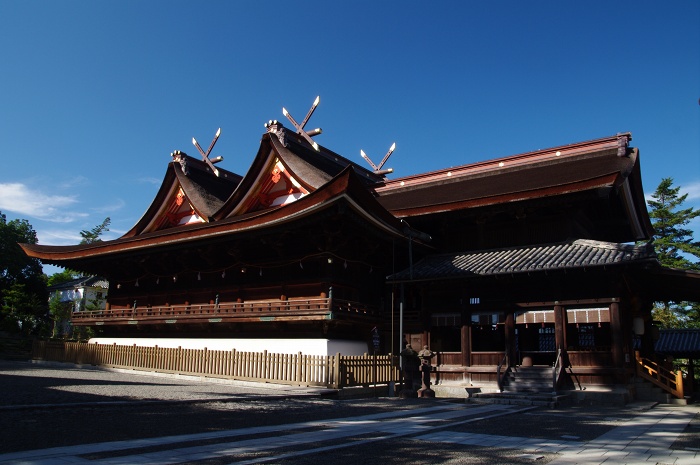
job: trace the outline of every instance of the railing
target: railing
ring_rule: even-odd
[[[682,371],[678,370],[677,372],[672,371],[665,368],[653,361],[642,357],[636,351],[636,361],[637,375],[653,383],[681,400],[684,396]]]
[[[108,345],[51,341],[36,341],[33,347],[33,359],[52,361],[178,374],[306,386],[322,386],[335,389],[354,386],[368,386],[372,384],[384,384],[399,381],[399,370],[391,363],[392,355],[362,356],[346,356],[338,354],[331,356],[320,356],[297,354],[280,354],[214,350]]]
[[[506,375],[508,371],[508,367],[507,366],[505,371],[503,375],[501,375],[502,366],[507,363],[507,350],[497,368],[497,382],[498,388],[500,392],[503,392],[504,382],[503,382]]]
[[[561,380],[561,375],[564,371],[563,357],[561,347],[557,352],[557,356],[554,363],[553,368],[553,392],[557,393]]]
[[[115,307],[110,309],[73,312],[72,317],[73,323],[77,325],[85,324],[143,322],[162,320],[168,322],[209,319],[213,322],[250,318],[262,318],[273,316],[277,319],[301,315],[326,315],[330,312],[339,317],[347,316],[358,317],[373,317],[379,315],[375,308],[362,303],[339,299],[315,297],[311,298],[296,298],[285,300],[274,299],[239,302],[231,302],[199,304],[154,306],[146,305],[137,305],[129,307]]]

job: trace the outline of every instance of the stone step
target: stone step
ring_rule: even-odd
[[[658,386],[640,377],[635,377],[632,384],[635,394],[635,400],[659,402],[661,404],[684,405],[688,405],[689,401],[688,399],[681,399],[677,398]]]
[[[540,406],[545,406],[551,408],[560,407],[558,406],[567,405],[571,402],[568,394],[556,394],[540,392],[527,393],[509,392],[503,392],[499,393],[478,393],[467,399],[467,402],[497,404],[519,405]]]
[[[531,367],[515,367],[508,372],[504,380],[504,390],[510,392],[546,392],[551,390],[552,386],[552,371],[551,367],[543,366],[535,366]]]

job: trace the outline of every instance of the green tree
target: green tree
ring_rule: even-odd
[[[52,286],[60,284],[80,278],[83,275],[78,272],[70,269],[64,269],[63,271],[55,273],[48,277],[48,286]]]
[[[61,337],[70,336],[70,319],[74,304],[74,301],[61,301],[61,297],[60,293],[56,292],[51,297],[49,301],[49,309],[53,322],[52,337]]]
[[[680,187],[673,187],[673,178],[663,178],[648,203],[650,208],[649,213],[654,229],[652,241],[659,260],[662,265],[667,267],[692,270],[700,270],[700,262],[691,261],[691,257],[700,258],[700,242],[693,240],[693,232],[687,225],[695,218],[700,216],[700,211],[693,208],[682,208],[688,194],[680,195]],[[697,303],[668,301],[655,303],[653,311],[654,319],[660,323],[662,327],[675,328],[700,325]]]
[[[79,301],[60,301],[60,292],[56,292],[51,298],[49,302],[49,309],[53,322],[52,337],[67,337],[76,336],[80,339],[89,338],[93,332],[88,328],[73,327],[70,320],[71,314],[77,307],[81,305]],[[84,230],[80,232],[82,239],[80,244],[89,244],[102,241],[100,237],[104,232],[109,231],[109,227],[111,220],[108,216],[103,222],[90,230]],[[48,282],[49,286],[57,285],[83,277],[85,275],[77,271],[67,268],[60,272],[54,274],[48,278]],[[98,308],[99,302],[85,302],[83,310],[90,310]]]
[[[38,240],[35,232],[27,220],[16,220],[8,221],[5,215],[0,212],[0,327],[4,330],[13,332],[32,333],[39,333],[48,326],[48,297],[46,279],[39,260],[28,257],[18,244],[23,243],[37,244]]]
[[[696,210],[692,207],[684,209],[680,208],[687,199],[688,194],[679,195],[680,187],[673,187],[673,178],[664,178],[659,185],[648,202],[650,209],[649,213],[654,229],[654,235],[652,240],[660,262],[664,266],[675,268],[700,270],[700,263],[693,263],[688,257],[689,255],[700,259],[700,242],[693,240],[693,231],[686,226],[693,220],[700,215],[700,210]]]
[[[111,218],[107,217],[101,224],[97,226],[90,230],[84,230],[79,233],[83,238],[79,244],[90,244],[96,242],[101,242],[100,236],[104,233],[109,231],[109,226],[111,223]]]

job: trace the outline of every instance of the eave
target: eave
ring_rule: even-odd
[[[384,210],[368,192],[351,169],[347,169],[322,188],[294,202],[287,205],[227,219],[220,222],[181,226],[133,237],[124,237],[115,240],[82,245],[64,246],[46,246],[34,244],[20,244],[28,256],[39,259],[46,263],[80,269],[79,263],[86,260],[105,259],[112,259],[123,254],[135,254],[156,251],[161,248],[174,247],[183,247],[189,244],[260,230],[270,227],[278,227],[318,213],[340,202],[345,202],[369,223],[391,237],[404,237],[403,226],[399,220]]]

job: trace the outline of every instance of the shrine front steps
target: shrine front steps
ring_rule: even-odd
[[[572,401],[569,393],[563,392],[558,393],[536,392],[519,392],[505,391],[503,392],[478,392],[471,395],[465,402],[470,403],[503,404],[530,406],[541,406],[550,408],[554,408],[571,405]]]

